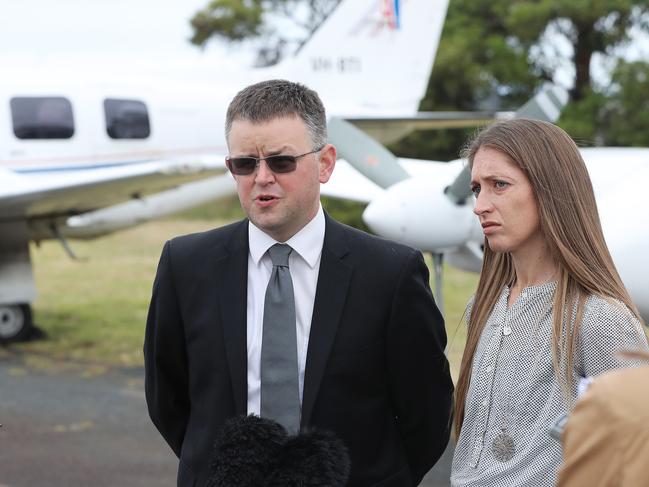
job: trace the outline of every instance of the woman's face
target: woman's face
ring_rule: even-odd
[[[478,216],[490,248],[495,252],[503,252],[516,253],[543,243],[543,237],[541,233],[538,206],[530,182],[522,170],[500,151],[487,147],[481,147],[475,155],[471,175],[471,185],[475,198],[474,213]]]

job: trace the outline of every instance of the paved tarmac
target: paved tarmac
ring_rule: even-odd
[[[95,367],[75,364],[48,363],[37,367],[25,366],[22,357],[2,354],[0,358],[0,431],[0,487],[128,487],[175,486],[177,460],[150,422],[143,397],[143,369],[121,369],[104,371]],[[452,453],[447,451],[433,471],[422,482],[421,487],[447,487]]]

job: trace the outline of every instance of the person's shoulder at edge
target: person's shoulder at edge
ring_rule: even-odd
[[[627,425],[627,429],[620,433],[635,434],[643,433],[645,440],[649,432],[647,421],[649,417],[649,408],[645,407],[649,399],[649,366],[646,361],[643,365],[610,371],[595,378],[586,394],[590,393],[590,398],[598,398],[603,408],[605,404],[608,410],[608,417]]]
[[[577,403],[568,420],[563,435],[563,448],[564,462],[559,474],[557,485],[563,487],[589,485],[612,485],[613,479],[626,479],[618,485],[645,485],[634,483],[640,478],[644,478],[644,462],[629,462],[630,459],[640,460],[646,456],[649,434],[647,426],[649,411],[645,406],[649,397],[649,364],[640,367],[611,370],[596,377]]]
[[[645,407],[649,397],[649,364],[645,361],[642,365],[611,370],[595,377],[590,385],[578,402],[568,422],[567,429],[574,427],[574,422],[584,413],[583,408],[596,408],[600,416],[607,419],[606,423],[614,423],[619,426],[620,422],[628,426],[635,424],[642,430],[646,430],[646,424],[649,417],[649,409]],[[628,429],[619,433],[629,433]],[[631,430],[639,431],[636,427]]]
[[[645,364],[637,367],[618,369],[607,372],[595,378],[589,387],[584,397],[598,396],[612,398],[625,410],[628,405],[630,410],[636,410],[634,403],[641,404],[642,408],[639,411],[643,417],[649,416],[649,408],[644,407],[649,399],[649,364],[645,362]],[[626,416],[630,420],[634,419],[632,416]]]

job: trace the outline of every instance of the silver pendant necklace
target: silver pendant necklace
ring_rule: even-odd
[[[498,435],[494,439],[492,445],[492,452],[496,460],[500,462],[507,462],[513,458],[515,451],[515,444],[513,438],[509,434],[505,426]]]
[[[492,442],[491,449],[493,455],[496,460],[503,463],[512,459],[516,451],[515,441],[509,432],[508,427],[510,416],[511,388],[508,393],[503,416],[503,424],[499,433],[494,438]],[[551,308],[553,300],[551,297],[536,321],[530,339],[531,340],[536,336],[541,322]],[[512,332],[512,328],[506,318],[501,333],[501,343],[504,336],[509,336]],[[530,373],[526,379],[529,381],[537,367],[540,356],[537,352],[533,367],[530,367]]]

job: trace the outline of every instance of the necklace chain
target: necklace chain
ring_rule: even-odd
[[[507,393],[503,415],[503,421],[500,433],[494,439],[492,443],[492,452],[496,461],[505,462],[512,459],[516,450],[514,439],[509,432],[508,425],[513,418],[510,409],[512,393],[512,388],[510,387]],[[542,321],[552,307],[553,300],[551,296],[544,308],[533,325],[533,332],[530,336],[529,341],[533,340],[536,336],[540,327]],[[512,329],[509,323],[509,309],[507,311],[500,333],[499,357],[502,349],[503,337],[508,336],[512,333]],[[530,381],[538,365],[540,358],[540,354],[536,353],[535,357],[534,364],[527,376],[527,382]],[[517,376],[521,366],[520,360],[517,367]],[[493,396],[493,381],[491,392]]]

